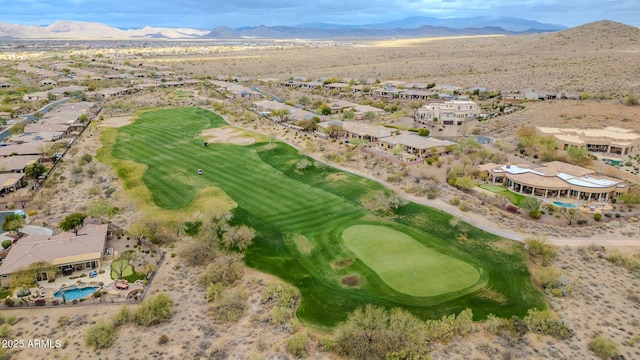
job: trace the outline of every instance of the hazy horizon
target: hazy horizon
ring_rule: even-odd
[[[386,0],[355,0],[347,2],[331,0],[307,3],[291,0],[240,0],[235,2],[213,3],[201,3],[188,0],[168,0],[160,2],[147,0],[117,3],[107,0],[18,0],[12,1],[0,0],[0,22],[15,24],[46,26],[60,20],[96,22],[123,29],[142,28],[146,26],[159,27],[212,29],[220,26],[237,27],[265,25],[269,26],[280,25],[294,26],[301,23],[320,22],[338,24],[361,25],[399,20],[414,16],[424,16],[444,19],[482,16],[493,17],[511,17],[570,27],[600,20],[611,20],[634,26],[640,26],[640,7],[635,0],[610,1],[546,0],[533,0],[522,3],[493,0],[404,0],[390,2]]]

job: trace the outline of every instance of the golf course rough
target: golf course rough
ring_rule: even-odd
[[[229,126],[220,116],[207,110],[194,107],[149,109],[140,113],[134,123],[100,134],[104,147],[100,152],[100,160],[111,164],[122,181],[125,189],[132,198],[146,197],[149,207],[193,214],[194,204],[207,204],[213,193],[204,190],[215,189],[234,204],[230,225],[248,225],[258,232],[252,245],[244,251],[247,266],[275,275],[299,289],[302,296],[296,314],[301,321],[318,329],[328,330],[345,319],[356,308],[371,304],[388,308],[402,307],[422,318],[437,318],[471,308],[477,320],[492,314],[502,317],[525,316],[529,308],[547,309],[542,292],[533,285],[527,266],[527,254],[521,246],[510,252],[490,245],[503,240],[469,225],[465,242],[458,241],[459,229],[450,225],[451,216],[438,210],[412,203],[399,208],[391,219],[377,217],[362,206],[361,199],[373,192],[387,191],[382,185],[366,178],[325,166],[310,166],[302,170],[295,167],[304,157],[294,147],[254,134],[257,142],[244,146],[227,143],[214,143],[204,147],[203,130]],[[390,236],[396,242],[392,247],[382,244],[378,253],[365,254],[356,240],[348,239],[354,233],[378,233],[368,238],[381,243]],[[347,276],[358,281],[357,286],[344,286],[342,282]],[[414,269],[416,280],[425,286],[413,287]],[[126,170],[139,169],[132,175]]]
[[[426,247],[408,235],[387,227],[371,225],[354,225],[344,230],[342,236],[346,246],[363,262],[382,278],[386,284],[397,291],[411,296],[424,297],[434,296],[464,289],[474,285],[480,278],[480,273],[470,264]]]

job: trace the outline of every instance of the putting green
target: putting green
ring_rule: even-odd
[[[386,284],[397,291],[413,296],[428,297],[464,289],[475,284],[480,278],[479,271],[469,264],[431,249],[421,244],[410,236],[387,227],[371,225],[355,225],[345,229],[342,236],[347,248],[353,252],[358,258],[379,275]]]

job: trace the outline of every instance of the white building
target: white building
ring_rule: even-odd
[[[430,103],[418,108],[415,115],[416,121],[423,123],[432,123],[437,122],[446,125],[462,125],[465,119],[470,119],[478,117],[480,113],[480,109],[475,102],[468,100],[450,100],[452,101]]]

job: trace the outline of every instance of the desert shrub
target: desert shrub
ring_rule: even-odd
[[[632,272],[636,272],[640,271],[640,260],[628,255],[624,254],[617,250],[611,250],[607,255],[607,260],[615,265],[623,267]]]
[[[202,286],[207,286],[210,284],[220,284],[225,287],[231,286],[244,275],[244,267],[240,261],[224,261],[229,259],[224,259],[220,259],[208,265],[201,273],[198,277],[198,283]]]
[[[159,345],[163,345],[169,342],[169,339],[167,335],[165,334],[164,334],[159,337],[158,342]]]
[[[509,328],[509,321],[506,319],[498,317],[492,314],[489,314],[484,325],[487,332],[494,335],[498,335],[505,330]]]
[[[614,358],[619,355],[619,352],[617,344],[611,340],[601,336],[597,336],[588,342],[588,349],[596,354],[600,358],[605,360]]]
[[[588,223],[588,220],[586,219],[578,219],[577,222],[578,225],[583,225]]]
[[[448,202],[452,205],[455,206],[459,206],[461,202],[461,200],[459,198],[455,197],[453,198]]]
[[[535,259],[537,263],[544,266],[548,265],[556,259],[557,255],[557,248],[553,245],[549,243],[543,239],[531,238],[524,241],[526,247],[530,255]]]
[[[149,326],[158,324],[170,320],[173,314],[173,301],[166,293],[160,293],[154,297],[143,302],[133,315],[133,319],[136,324],[144,326]]]
[[[594,221],[600,221],[602,217],[602,214],[600,213],[594,213]]]
[[[132,316],[128,306],[124,305],[120,310],[113,320],[113,324],[116,328],[117,327],[124,325],[128,323],[132,320]]]
[[[637,304],[640,304],[640,293],[630,288],[631,289],[627,289],[626,295],[627,299]]]
[[[216,320],[223,322],[235,322],[243,315],[248,306],[247,303],[247,296],[245,291],[241,288],[237,287],[238,288],[232,288],[224,291],[216,302],[216,306],[213,310],[213,315]]]
[[[272,308],[270,314],[270,322],[273,324],[278,325],[282,325],[286,323],[292,315],[292,311],[289,309],[285,307],[275,306],[277,307]]]
[[[541,286],[546,289],[557,288],[560,284],[560,278],[561,274],[559,270],[549,267],[540,267],[535,270],[534,274]]]
[[[539,210],[533,210],[529,212],[529,216],[534,219],[539,219],[542,215],[542,211],[538,209]]]
[[[518,211],[518,207],[514,205],[508,205],[506,208],[506,210],[512,213],[517,213]]]
[[[262,303],[274,302],[277,307],[281,307],[291,309],[295,306],[297,302],[300,297],[300,293],[298,289],[294,287],[287,284],[281,283],[270,283],[263,292],[262,297]]]
[[[87,330],[87,332],[85,335],[85,343],[89,346],[95,349],[100,349],[107,348],[111,347],[114,343],[116,339],[116,332],[115,328],[112,324],[108,323],[101,319],[97,323]]]
[[[409,359],[415,359],[424,358],[428,350],[425,340],[426,331],[424,322],[402,309],[395,309],[388,311],[383,308],[370,305],[357,309],[349,315],[347,320],[336,328],[334,341],[335,349],[339,354],[355,359],[390,359],[395,357]]]
[[[208,302],[214,302],[219,297],[223,290],[223,286],[219,283],[215,284],[211,282],[207,288],[206,297]]]
[[[10,337],[11,333],[11,327],[7,324],[2,324],[0,327],[0,338],[6,338]]]
[[[301,358],[307,356],[308,352],[309,339],[307,335],[302,333],[297,333],[290,337],[285,340],[285,344],[287,351],[296,357]]]
[[[5,301],[5,305],[8,307],[13,307],[15,305],[15,301],[11,298],[6,298]]]
[[[3,249],[7,249],[12,244],[12,240],[7,239],[7,240],[2,241],[2,243],[1,244]]]
[[[546,335],[548,335],[560,340],[566,340],[572,336],[572,331],[562,322],[551,317],[551,313],[546,310],[542,311],[535,309],[530,309],[527,316],[524,318],[524,322],[527,324],[529,331]]]
[[[92,155],[85,153],[80,157],[79,162],[82,165],[87,164],[91,162],[93,158],[92,159]]]
[[[472,313],[471,309],[466,309],[457,316],[454,314],[446,315],[438,320],[428,320],[425,322],[427,339],[431,341],[437,341],[444,342],[449,341],[458,335],[467,335],[473,330]]]
[[[324,337],[319,340],[319,345],[323,352],[329,352],[334,351],[335,347],[335,345],[333,341],[330,337]]]

